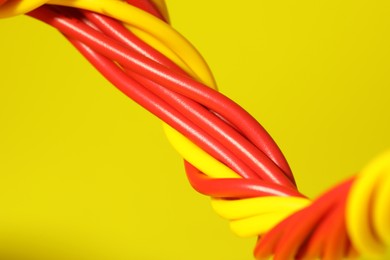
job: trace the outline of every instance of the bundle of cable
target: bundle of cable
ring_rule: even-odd
[[[255,259],[267,259],[271,257],[278,259],[339,259],[361,255],[371,257],[383,257],[390,244],[390,152],[380,156],[355,176],[346,180],[314,200],[309,199],[298,191],[294,177],[284,156],[270,135],[249,113],[233,101],[218,92],[214,79],[206,63],[193,46],[170,26],[167,9],[163,0],[97,0],[0,0],[0,18],[24,14],[42,21],[58,29],[85,57],[98,71],[123,93],[162,120],[167,138],[184,159],[185,169],[189,182],[195,190],[212,198],[211,203],[216,213],[230,221],[231,230],[240,236],[258,236],[254,252]]]

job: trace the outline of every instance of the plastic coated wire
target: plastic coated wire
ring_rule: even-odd
[[[192,76],[196,76],[192,70],[184,63],[171,51],[170,59],[146,44],[125,27],[124,25],[113,19],[109,17],[104,16],[88,11],[82,11],[86,18],[94,24],[103,32],[108,36],[121,42],[131,49],[133,49],[144,56],[168,68],[175,70],[175,71],[185,73],[180,66],[185,67],[185,71]],[[177,67],[176,63],[181,64]],[[176,60],[173,63],[171,59]],[[166,48],[164,52],[168,51]]]
[[[82,51],[93,64],[98,67],[98,69],[104,74],[102,75],[110,76],[114,73],[108,73],[104,71],[104,68],[102,71],[102,67],[99,68],[99,60],[104,59],[104,57],[100,57],[100,58],[95,55],[97,55],[95,52],[94,56],[90,49],[86,48],[87,47],[82,45],[78,45],[73,40],[73,42],[76,46],[77,47],[82,50]],[[264,229],[268,229],[275,224],[281,219],[282,219],[288,215],[284,213],[279,219],[275,218],[275,214],[272,215],[267,218],[272,221],[270,222],[272,223],[268,223],[266,228]],[[118,74],[119,72],[118,68],[112,63],[109,63],[111,68],[114,69],[114,67],[117,71]],[[113,81],[114,85],[118,85],[120,83]],[[138,102],[142,104],[139,100]],[[101,63],[103,63],[104,62],[100,62]],[[167,121],[166,118],[165,121]]]
[[[389,245],[390,239],[390,207],[389,203],[390,193],[390,151],[378,158],[364,169],[362,175],[358,177],[358,181],[351,189],[351,194],[347,208],[347,216],[348,220],[347,225],[350,231],[350,234],[359,250],[368,256],[373,257],[386,253],[386,245]],[[355,214],[358,210],[362,213],[356,216]],[[364,233],[364,237],[360,236]]]
[[[259,259],[265,259],[274,253],[276,259],[289,259],[296,255],[300,247],[311,235],[314,230],[319,228],[319,223],[332,216],[331,212],[342,197],[346,195],[352,183],[352,180],[348,180],[317,199],[313,204],[285,219],[273,229],[262,237],[256,247],[255,252],[255,256]],[[329,239],[328,232],[333,229],[327,228],[329,229],[322,229],[318,236],[312,238],[317,240],[310,240],[314,247],[320,247],[321,241],[323,239]],[[337,208],[338,210],[342,210],[341,208]]]
[[[283,168],[286,174],[292,179],[292,175],[290,170],[283,157],[277,147],[267,133],[257,123],[254,119],[243,111],[237,111],[237,109],[233,109],[233,111],[227,111],[227,114],[231,114],[233,119],[239,119],[242,117],[246,117],[247,124],[243,124],[238,122],[237,121],[235,125],[243,126],[241,130],[243,129],[248,132],[247,135],[253,142],[262,148],[261,150],[265,152],[272,160],[277,161],[279,165]],[[90,2],[86,1],[72,1],[71,4],[78,5],[86,7],[90,7],[90,9],[99,9],[100,7],[95,8],[91,7]],[[114,8],[124,7],[119,5],[119,3],[115,2],[116,6],[110,9],[110,5],[104,9],[106,14],[111,9],[117,10]],[[55,1],[54,3],[65,4],[70,4],[70,2]],[[129,9],[128,11],[133,10],[135,15],[141,15],[133,9]],[[161,24],[156,23],[153,19],[153,25],[159,25],[162,29]],[[217,101],[219,100],[211,95],[211,99]],[[179,48],[183,52],[188,48]],[[238,106],[230,105],[229,108],[233,108]],[[171,33],[166,36],[172,36],[172,33]],[[179,40],[182,39],[179,37],[175,37]],[[186,81],[181,82],[186,84]],[[238,113],[231,113],[236,112]],[[270,172],[267,173],[270,174]]]
[[[247,177],[252,177],[256,174],[253,172],[220,143],[212,139],[208,134],[204,132],[197,126],[187,119],[177,110],[176,110],[159,97],[149,91],[132,79],[119,68],[114,63],[103,56],[93,51],[89,48],[83,47],[84,45],[77,44],[77,48],[82,48],[84,54],[98,70],[123,92],[128,96],[160,118],[181,132],[192,140],[198,145],[210,153],[214,157],[224,162],[237,172]],[[56,17],[57,15],[54,11],[50,11],[49,8],[41,7],[31,12],[30,15],[41,20],[49,23],[59,29],[70,37],[84,36],[85,32],[98,37],[87,43],[96,43],[98,48],[105,45],[104,38],[97,35],[99,33],[90,28],[89,29],[83,24],[76,20],[68,18],[64,16],[60,17]],[[120,53],[127,58],[128,53]],[[126,62],[126,59],[118,59]],[[75,43],[72,37],[72,43]]]
[[[137,74],[132,74],[132,76],[154,93],[185,114],[187,118],[199,126],[206,132],[213,136],[216,140],[223,144],[243,161],[247,165],[254,171],[261,171],[263,170],[258,166],[263,164],[270,168],[274,167],[273,172],[277,171],[272,161],[254,146],[244,137],[224,122],[217,117],[204,107],[188,98],[171,91]]]
[[[123,92],[170,125],[163,124],[169,140],[184,158],[187,176],[194,189],[213,198],[212,204],[217,213],[231,221],[231,227],[239,236],[260,235],[254,253],[257,259],[266,259],[273,255],[275,259],[317,259],[339,259],[360,253],[369,256],[380,256],[390,244],[390,207],[388,202],[390,195],[390,153],[373,162],[356,177],[342,183],[312,202],[308,200],[297,191],[294,179],[286,160],[273,140],[254,118],[232,101],[208,87],[216,88],[215,82],[206,63],[192,46],[168,25],[168,14],[163,0],[129,0],[125,2],[109,0],[94,1],[90,0],[67,1],[63,0],[25,0],[21,2],[14,0],[0,1],[0,18],[33,11],[29,14],[58,28],[100,72]],[[59,7],[54,8],[46,6],[36,8],[46,3],[63,5],[90,10],[98,13]],[[103,11],[114,19],[100,15]]]
[[[157,18],[152,15],[121,1],[105,0],[96,1],[92,0],[79,0],[75,1],[61,0],[51,0],[46,3],[57,5],[69,6],[92,11],[114,17],[131,27],[139,29],[157,40],[175,52],[187,65],[193,69],[198,77],[203,79],[204,83],[215,88],[216,85],[211,73],[206,63],[196,50],[187,40],[174,30],[166,23]]]
[[[150,47],[141,41],[138,41],[136,37],[132,37],[131,33],[127,30],[122,29],[119,23],[106,17],[93,14],[94,13],[87,12],[83,13],[91,20],[93,20],[104,31],[109,34],[127,44],[129,47],[136,48],[142,52],[142,49],[148,49],[148,52],[142,53],[147,57],[151,51],[156,56],[158,56],[158,58],[153,57],[152,59],[162,64],[169,68],[173,68],[178,71],[180,71],[180,68],[171,63],[165,57],[160,55],[152,49],[147,48]],[[186,103],[184,108],[191,108],[188,112],[192,112],[198,110],[193,107],[197,104],[194,101],[191,105],[191,107],[187,104],[192,100],[182,100],[186,97],[181,97],[174,93],[164,88],[157,85],[150,81],[148,83],[153,85],[160,89],[159,97],[164,93],[169,93],[169,96],[165,95],[164,99],[167,100],[170,96],[175,95],[171,101],[171,105],[175,100],[181,104]],[[134,1],[138,4],[142,5],[142,8],[152,14],[153,14],[154,10],[153,5],[149,4],[152,2],[145,1],[141,4],[140,1]],[[217,129],[215,125],[208,128],[208,132],[217,132],[215,133],[224,132],[220,129],[216,130]],[[205,115],[203,114],[199,119],[204,119]],[[233,140],[237,139],[237,137],[229,137]],[[137,41],[135,45],[133,41]],[[119,30],[122,33],[118,34]],[[144,81],[148,79],[143,78]],[[132,1],[126,1],[130,3]],[[224,122],[228,122],[225,119]],[[157,16],[160,18],[162,16]],[[141,45],[143,46],[138,46],[136,45]]]
[[[162,116],[158,112],[162,111],[156,111],[154,107],[147,103],[152,97],[146,98],[146,104],[144,99],[136,96],[132,92],[132,88],[137,88],[139,93],[139,91],[144,92],[140,87],[133,83],[132,86],[129,86],[129,82],[124,79],[126,76],[123,72],[116,67],[115,64],[109,61],[100,55],[94,52],[90,49],[84,45],[76,41],[71,39],[73,43],[98,69],[104,75],[111,80],[112,83],[117,86],[128,95],[150,110],[156,114]],[[275,217],[275,214],[271,214],[260,220],[267,220],[268,225],[263,225],[263,229],[267,230],[274,225],[278,218]],[[50,20],[50,14],[49,10],[43,11],[43,7],[38,9],[31,14],[36,17],[40,17],[42,19],[44,15],[46,19]],[[284,213],[279,217],[281,218],[291,213],[291,211],[285,212],[287,209],[283,209]],[[250,227],[257,223],[255,222],[248,226],[247,224],[244,226],[248,229],[253,229]],[[170,122],[171,115],[169,113],[168,118],[162,117],[166,121]],[[154,99],[153,104],[162,102],[160,100]],[[177,123],[177,117],[174,121],[174,123]],[[122,78],[121,80],[118,80],[118,76]],[[180,125],[178,126],[175,127],[180,129]],[[115,75],[112,74],[115,70]],[[67,18],[63,18],[72,21]],[[249,221],[244,221],[245,223]]]
[[[193,99],[204,105],[207,104],[209,108],[228,119],[235,126],[242,131],[246,131],[247,138],[252,142],[283,170],[286,175],[294,182],[290,169],[284,157],[277,146],[269,135],[253,117],[240,107],[229,99],[198,82],[189,80],[186,76],[173,75],[168,71],[158,67],[152,67],[153,73],[145,76],[152,78],[167,87],[173,87],[179,91],[184,91],[183,94],[191,92]],[[107,0],[96,2],[89,0],[80,0],[71,2],[59,0],[53,0],[48,3],[63,5],[70,5],[76,7],[95,11],[114,16],[131,25],[136,28],[140,28],[146,32],[154,36],[167,46],[175,51],[196,73],[207,85],[215,88],[215,82],[203,60],[187,41],[164,23],[157,19],[153,19],[153,16],[148,16],[137,10],[121,3],[121,2]],[[132,69],[135,69],[132,63]],[[145,24],[141,23],[145,20]],[[273,174],[269,172],[267,174]]]
[[[302,195],[294,189],[283,187],[257,179],[242,179],[220,178],[213,178],[204,174],[188,162],[185,160],[185,167],[187,176],[193,188],[201,193],[212,197],[233,199],[234,198],[243,198],[260,197],[268,195],[277,196],[293,196],[300,197]]]
[[[111,59],[116,61],[126,68],[130,68],[136,72],[149,78],[157,79],[156,82],[165,86],[171,86],[174,84],[178,87],[171,89],[192,98],[206,99],[215,98],[220,98],[221,104],[217,104],[211,108],[224,116],[227,114],[223,112],[231,102],[220,95],[216,95],[217,92],[198,83],[183,75],[175,74],[170,70],[145,58],[137,53],[130,51],[121,45],[79,22],[75,19],[70,19],[66,17],[62,19],[55,18],[55,12],[50,16],[47,11],[47,17],[41,15],[40,19],[44,20],[59,29],[64,33],[80,40],[88,45],[93,47],[98,52],[103,53]],[[271,163],[258,165],[259,169],[256,173],[252,171],[238,160],[229,159],[224,162],[231,165],[233,170],[241,173],[243,177],[253,178],[255,173],[260,174],[261,178],[278,184],[291,186],[291,183],[278,168]],[[220,159],[222,155],[216,155],[224,150],[226,158],[233,158],[233,154],[225,149],[220,148],[219,151],[210,151],[211,155]],[[39,15],[46,11],[40,8],[31,13],[31,15]],[[189,91],[184,93],[180,87],[186,87]],[[205,148],[204,144],[200,147]],[[203,91],[198,90],[201,87]],[[198,142],[203,140],[199,138]],[[165,71],[163,75],[161,71]],[[236,162],[236,165],[231,164]]]
[[[248,165],[252,164],[252,168],[256,168],[259,163],[258,158],[268,161],[268,164],[274,164],[244,137],[226,124],[205,108],[192,100],[169,90],[144,77],[133,73],[132,78],[136,77],[142,85],[147,85],[149,90],[151,90],[156,94],[172,105],[174,105],[177,109],[184,110],[187,117],[201,127],[207,132],[219,140],[229,146],[227,147],[239,155]],[[118,40],[125,44],[130,48],[137,48],[142,54],[163,65],[180,73],[181,69],[176,66],[162,56],[152,50],[145,52],[141,50],[149,47],[139,41],[135,42],[137,39],[127,30],[111,19],[88,12],[84,12],[87,18],[92,21],[107,34],[111,35]],[[121,33],[114,33],[119,31]],[[152,55],[148,55],[152,52]]]

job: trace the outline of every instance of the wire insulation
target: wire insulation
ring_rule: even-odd
[[[128,0],[124,1],[110,0],[0,0],[0,18],[27,14],[56,28],[86,57],[95,68],[123,93],[162,120],[167,138],[184,159],[184,166],[189,181],[194,189],[203,194],[211,197],[211,203],[215,211],[230,222],[231,229],[240,236],[259,236],[253,255],[258,259],[317,259],[341,259],[359,254],[371,257],[383,256],[390,245],[390,151],[369,164],[360,174],[339,184],[315,200],[310,200],[298,191],[295,180],[287,161],[275,142],[263,127],[246,111],[233,101],[218,92],[214,78],[207,64],[195,48],[182,36],[169,25],[169,17],[164,0]]]

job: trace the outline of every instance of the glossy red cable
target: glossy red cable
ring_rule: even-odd
[[[214,197],[233,198],[240,198],[264,196],[268,195],[281,196],[304,196],[295,190],[282,187],[278,185],[268,184],[263,181],[255,179],[214,179],[206,176],[185,160],[185,169],[189,180],[193,188],[202,194]],[[124,43],[129,47],[138,50],[139,53],[179,73],[185,73],[178,66],[136,37],[120,23],[114,19],[90,12],[86,12],[86,17],[97,25],[103,31],[108,35]],[[215,113],[214,115],[221,119],[225,123],[230,126],[240,134],[244,134],[223,117]],[[150,1],[140,1],[149,5],[151,9]],[[295,182],[291,173],[290,178]],[[147,7],[142,9],[148,12]],[[192,106],[190,110],[196,110]],[[153,10],[149,11],[153,15]],[[186,99],[182,95],[181,99]],[[184,103],[184,100],[178,101]],[[280,191],[285,188],[284,192]],[[234,140],[239,139],[233,137]],[[188,104],[183,107],[188,107]]]
[[[332,208],[327,216],[321,220],[317,228],[315,228],[310,236],[304,244],[300,248],[296,256],[297,259],[340,259],[348,254],[348,243],[347,234],[344,217],[345,202],[346,198],[341,196],[341,200],[336,202],[336,207]]]
[[[225,148],[222,144],[216,141],[206,133],[187,119],[180,113],[163,100],[146,89],[128,76],[111,61],[74,39],[70,39],[71,41],[101,73],[123,92],[128,96],[176,129],[181,132],[201,148],[208,152],[214,157],[220,160],[237,172],[242,174],[244,178],[256,178],[257,175],[253,172],[244,164],[231,152]],[[32,16],[37,18],[42,19],[57,15],[57,20],[64,19],[63,23],[68,22],[75,19],[69,19],[69,15],[66,17],[62,17],[57,13],[52,12],[48,7],[42,7],[34,11]]]
[[[84,11],[84,15],[97,26],[107,35],[115,39],[141,54],[178,73],[185,73],[179,67],[164,56],[140,40],[116,20],[101,15],[86,11]],[[273,165],[274,163],[265,154],[260,151],[252,144],[244,139],[239,132],[230,130],[230,133],[235,132],[235,136],[232,136],[219,128],[218,132],[212,127],[211,127],[205,131],[209,133],[215,132],[218,133],[225,133],[225,137],[228,136],[223,142],[227,141],[231,143],[234,141],[242,145],[244,143],[243,147],[239,148],[234,144],[235,148],[230,148],[237,151],[240,153],[246,152],[246,155],[239,157],[243,160],[255,170],[259,170],[257,166],[260,164],[256,159],[261,159],[262,163],[266,165],[267,168],[274,168],[275,173],[279,170]],[[292,174],[286,174],[293,180]],[[171,91],[171,95],[178,94]],[[167,88],[164,92],[170,92]],[[198,119],[205,119],[207,118],[201,117]],[[182,100],[178,102],[185,103]],[[224,125],[227,123],[224,119]],[[211,121],[215,121],[215,118]]]
[[[85,45],[72,39],[69,39],[82,54],[114,85],[125,94],[165,122],[183,134],[200,147],[216,158],[220,160],[235,171],[240,174],[245,178],[255,178],[256,174],[253,172],[232,153],[228,150],[220,143],[214,139],[182,115],[182,114],[156,95],[149,91],[134,80],[130,81],[130,79],[126,74],[118,75],[120,73],[120,69],[114,73],[113,72],[116,66],[115,64],[101,56]],[[136,92],[143,92],[139,94],[141,95],[133,93],[136,88]]]
[[[214,179],[205,175],[189,163],[185,162],[186,175],[194,189],[209,196],[230,199],[246,198],[270,195],[277,196],[302,196],[296,189],[294,179],[286,160],[275,143],[265,130],[244,110],[231,100],[193,79],[174,63],[139,39],[118,22],[113,19],[89,12],[83,11],[86,18],[83,22],[73,17],[61,16],[61,12],[54,12],[46,7],[42,7],[31,13],[33,17],[43,20],[63,32],[80,52],[108,79],[123,92],[142,106],[179,131],[212,156],[223,162],[246,179]],[[254,253],[257,258],[269,257],[273,253],[276,260],[296,258],[321,257],[325,259],[339,259],[354,252],[347,234],[344,220],[346,197],[352,180],[348,180],[320,197],[310,206],[294,214],[280,223],[275,228],[259,239]],[[145,0],[127,0],[127,2],[142,9],[163,20],[162,16],[152,2]]]
[[[227,199],[235,199],[265,196],[303,196],[296,189],[295,181],[287,162],[276,144],[265,130],[253,117],[231,100],[192,78],[179,67],[163,55],[140,40],[119,22],[113,19],[86,11],[74,11],[70,8],[44,6],[31,12],[30,15],[47,23],[60,30],[81,53],[111,82],[124,93],[145,108],[183,134],[204,150],[242,176],[245,179],[214,179],[207,176],[185,160],[186,175],[194,189],[209,196]],[[347,194],[354,179],[350,179],[334,188],[317,199],[309,206],[287,218],[258,240],[254,253],[258,259],[267,258],[273,254],[275,260],[292,259],[304,259],[320,257],[324,259],[334,260],[353,255],[355,251],[347,234],[344,216]],[[164,21],[163,16],[150,0],[125,0],[129,3]],[[0,0],[0,5],[4,4],[7,0]]]
[[[324,253],[323,255],[325,260],[341,259],[345,257],[350,249],[349,248],[351,245],[348,240],[349,240],[346,224],[345,216],[346,214],[347,194],[341,194],[336,211],[333,217],[333,221],[330,227],[333,227],[328,230],[329,234],[327,235],[327,239],[325,244]]]
[[[132,73],[131,76],[154,93],[171,105],[176,109],[181,111],[186,117],[212,136],[221,143],[222,143],[255,172],[261,171],[258,166],[261,164],[266,166],[270,171],[277,172],[281,170],[263,153],[259,150],[240,134],[201,105],[183,96],[161,86],[156,83],[137,74]]]
[[[199,83],[184,75],[175,74],[165,67],[145,59],[144,57],[132,51],[127,49],[120,44],[94,30],[74,19],[65,18],[60,20],[53,15],[49,16],[42,16],[41,19],[48,23],[53,25],[66,34],[76,38],[89,46],[93,46],[94,50],[104,54],[111,59],[118,62],[122,65],[148,78],[153,78],[158,83],[162,85],[167,86],[172,90],[190,97],[198,102],[207,104],[212,103],[211,108],[226,117],[226,111],[230,111],[229,116],[242,114],[242,116],[254,119],[238,106],[227,98],[215,91]],[[283,174],[272,172],[263,165],[258,165],[262,168],[261,177],[266,180],[282,185],[294,187],[294,184]],[[38,16],[43,11],[42,7],[33,11],[31,15]],[[231,104],[240,109],[229,109]]]
[[[244,137],[224,121],[199,104],[177,93],[171,91],[159,85],[154,82],[139,75],[133,73],[132,78],[137,77],[137,81],[149,89],[179,110],[185,115],[208,133],[227,146],[231,150],[238,155],[241,160],[251,167],[254,171],[258,171],[259,159],[268,168],[276,172],[280,170],[265,154],[260,151]],[[87,18],[99,27],[103,32],[127,45],[129,48],[134,49],[145,56],[159,63],[180,73],[184,73],[181,69],[174,64],[171,64],[168,59],[145,44],[141,41],[125,28],[117,22],[109,18],[93,13],[85,11],[84,14]]]
[[[294,255],[299,248],[300,247],[296,246],[300,244],[296,243],[292,243],[294,242],[287,243],[287,247],[285,241],[292,241],[291,237],[294,237],[294,235],[298,234],[298,237],[302,239],[304,236],[305,232],[301,232],[303,230],[300,230],[300,232],[293,232],[292,231],[293,235],[290,233],[287,234],[285,239],[283,239],[283,244],[278,243],[276,246],[282,248],[275,250],[275,258],[278,259],[285,259],[285,256],[289,258]],[[91,55],[92,49],[91,49],[84,45],[79,42],[75,41],[75,45],[79,44],[78,48],[84,48],[84,52],[89,50],[89,51]],[[317,218],[312,217],[312,223],[311,221],[312,226],[315,220],[318,221],[318,216],[320,215],[316,214]],[[307,210],[307,209],[300,212],[302,214],[306,213],[307,214],[311,212]],[[146,80],[142,77],[138,78],[138,81]],[[91,62],[96,65],[96,61],[97,59],[95,57],[95,62]],[[155,84],[155,86],[162,87],[156,84]],[[310,227],[307,224],[306,228]],[[94,55],[99,55],[95,53],[94,53]],[[112,67],[110,71],[113,71]],[[293,248],[296,247],[295,249],[290,249]],[[88,58],[91,60],[91,57]],[[112,62],[111,63],[116,67]]]
[[[134,73],[131,77],[136,77],[138,82],[145,86],[177,109],[179,110],[192,121],[204,130],[226,146],[255,171],[259,171],[257,165],[263,164],[272,171],[278,172],[279,169],[265,154],[260,151],[237,131],[228,125],[205,108],[197,103],[177,93],[171,91],[157,84],[152,81]],[[181,69],[164,56],[159,53],[141,41],[136,37],[122,25],[113,19],[87,11],[83,11],[84,15],[97,26],[107,35],[123,43],[128,47],[135,50],[141,54],[179,73],[184,73]]]
[[[348,180],[330,191],[323,197],[321,197],[308,207],[302,210],[302,215],[292,227],[283,235],[282,239],[278,241],[275,253],[275,259],[289,259],[295,256],[299,249],[307,241],[314,230],[319,227],[319,223],[324,220],[338,215],[342,215],[343,209],[339,207],[337,207],[340,200],[340,196],[346,196],[353,181]],[[324,230],[323,236],[329,238],[329,229]],[[336,213],[332,215],[332,211],[336,211]],[[330,223],[334,223],[333,219]],[[337,210],[342,212],[337,212]]]
[[[344,191],[348,192],[351,182],[346,184],[338,187],[326,195],[324,199],[315,202],[309,207],[304,209],[297,214],[295,221],[290,224],[290,226],[277,243],[275,251],[275,260],[290,259],[294,257],[302,246],[310,239],[310,235],[319,227],[319,223],[333,216],[337,216],[338,213],[332,214],[332,212],[341,209],[336,207],[339,196]],[[325,229],[323,234],[320,235],[324,237],[329,237],[329,229]],[[329,222],[333,223],[333,219]]]
[[[296,255],[296,259],[316,259],[322,256],[324,249],[327,237],[324,236],[329,228],[333,223],[333,215],[337,212],[332,208],[330,213],[330,217],[322,219],[319,224],[318,227],[313,230],[312,233],[307,240],[307,242],[302,245],[299,249]]]
[[[318,226],[319,222],[330,216],[331,209],[336,205],[341,196],[346,196],[354,179],[352,178],[340,184],[315,200],[310,206],[292,215],[281,222],[258,241],[254,253],[257,259],[266,259],[274,253],[274,259],[290,259],[294,257],[309,239],[311,235]],[[327,237],[328,232],[316,237],[319,239],[317,243],[321,243],[322,237]],[[337,206],[337,210],[342,211],[345,209]],[[342,214],[340,211],[336,214]]]
[[[107,35],[123,43],[131,49],[136,51],[146,57],[178,73],[182,73],[186,74],[183,70],[169,59],[153,48],[138,38],[121,23],[116,20],[106,16],[87,11],[82,11],[88,20],[94,23],[102,31]],[[224,117],[215,112],[210,110],[210,112],[219,118],[238,132],[244,136],[244,135],[240,130]],[[294,181],[292,174],[290,178]]]
[[[120,42],[127,46],[129,48],[133,50],[147,58],[156,62],[178,73],[186,74],[182,69],[169,59],[145,43],[137,37],[130,31],[121,23],[109,17],[99,14],[84,10],[82,12],[85,17],[90,21],[96,25],[102,32],[111,38]]]
[[[216,179],[207,176],[193,166],[189,162],[185,161],[185,168],[188,180],[193,188],[200,193],[208,196],[221,198],[232,199],[268,196],[290,196],[301,197],[302,195],[294,189],[283,187],[257,179],[224,179],[220,178]]]

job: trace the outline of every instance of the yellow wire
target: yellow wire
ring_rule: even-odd
[[[264,234],[270,230],[283,220],[295,212],[297,211],[295,210],[286,211],[267,213],[244,219],[230,221],[230,227],[235,234],[241,237],[249,237],[258,236]]]
[[[272,228],[278,223],[293,213],[309,205],[310,201],[308,199],[293,197],[265,196],[267,197],[260,197],[234,200],[212,199],[212,205],[217,214],[226,219],[230,220],[230,227],[235,234],[241,237],[257,236],[265,233]]]
[[[374,220],[374,226],[376,230],[378,235],[388,247],[390,244],[390,205],[389,201],[390,195],[390,168],[386,175],[385,172],[381,181],[380,179],[381,184],[376,192],[377,192],[377,198],[375,202],[373,211],[374,213],[373,222]]]
[[[214,209],[221,217],[232,220],[246,218],[251,217],[262,214],[284,211],[288,211],[300,209],[309,205],[310,201],[304,198],[292,197],[266,196],[264,197],[259,197],[236,200],[232,200],[212,199],[211,203]]]
[[[381,200],[376,200],[376,190],[378,189],[383,191],[387,187],[382,187],[382,177],[389,178],[390,170],[390,151],[375,160],[364,169],[360,175],[359,175],[351,188],[347,205],[347,227],[353,243],[357,250],[364,255],[372,257],[383,255],[386,250],[385,244],[380,239],[377,235],[377,231],[387,227],[390,225],[387,223],[382,226],[383,222],[389,222],[389,218],[382,220],[382,217],[377,218],[376,227],[374,231],[371,221],[373,212],[372,208],[373,202],[377,211],[381,216],[385,215],[389,216],[389,207],[388,198],[383,198],[384,194],[386,197],[389,193],[388,187],[381,196]],[[388,238],[388,234],[383,236]]]
[[[220,162],[197,146],[192,142],[185,137],[167,124],[163,123],[163,127],[165,132],[168,139],[174,147],[183,157],[186,160],[195,166],[204,173],[209,176],[215,178],[240,178],[240,176],[225,165]]]
[[[169,49],[166,45],[162,44],[159,40],[144,31],[130,25],[125,25],[128,29],[132,31],[136,36],[161,53],[172,61],[186,72],[195,79],[199,81],[201,81],[201,80],[189,66],[181,59],[177,55],[173,50]]]
[[[35,9],[40,6],[46,3],[48,1],[46,0],[19,0],[21,1],[14,0],[10,0],[12,1],[7,1],[7,2],[0,6],[0,18],[5,18],[19,15],[24,14]]]

